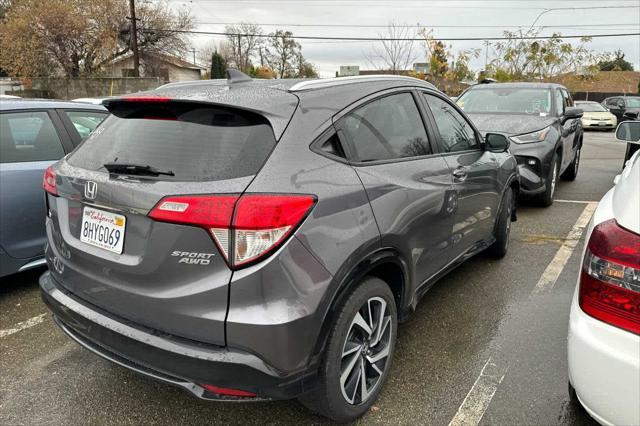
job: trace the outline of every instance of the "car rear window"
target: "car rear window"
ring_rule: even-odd
[[[255,174],[266,159],[276,142],[273,131],[266,118],[254,113],[232,108],[198,104],[187,104],[175,102],[152,103],[124,102],[112,108],[112,113],[67,160],[71,165],[91,170],[106,170],[103,165],[109,163],[134,164],[172,172],[175,176],[162,176],[157,179],[187,181],[205,181],[231,179]]]

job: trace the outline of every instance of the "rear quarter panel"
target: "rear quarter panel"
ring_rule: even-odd
[[[235,272],[230,286],[229,309],[227,320],[227,342],[229,346],[256,352],[266,357],[266,361],[282,370],[291,371],[305,367],[313,349],[331,302],[346,272],[368,253],[375,251],[380,245],[378,229],[362,184],[351,166],[327,158],[311,151],[309,144],[328,127],[328,123],[313,126],[313,120],[306,118],[313,113],[299,109],[290,126],[265,165],[248,188],[246,192],[270,192],[312,194],[317,195],[318,201],[311,213],[289,241],[269,259],[244,271]],[[252,332],[254,324],[261,324],[259,332]]]

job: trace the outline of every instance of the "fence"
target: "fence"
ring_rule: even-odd
[[[609,92],[573,92],[572,96],[574,100],[585,100],[598,102],[602,102],[606,98],[616,96],[638,96],[638,94],[631,93]]]
[[[131,77],[75,78],[34,77],[20,79],[21,85],[6,92],[6,94],[32,98],[67,99],[73,99],[87,97],[104,97],[155,89],[162,84],[159,77],[143,77],[139,78]]]

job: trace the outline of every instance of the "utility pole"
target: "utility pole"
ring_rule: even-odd
[[[191,50],[193,54],[193,64],[196,64],[196,54],[197,50],[194,48],[191,49]]]
[[[484,41],[485,47],[485,71],[487,70],[488,62],[488,57],[489,53],[488,51],[489,45],[489,41],[487,40]]]
[[[139,68],[140,64],[139,57],[137,37],[137,23],[135,13],[135,0],[129,0],[130,9],[131,31],[131,37],[130,39],[131,43],[131,47],[133,54],[134,69],[133,76],[138,77],[140,76],[139,72]]]

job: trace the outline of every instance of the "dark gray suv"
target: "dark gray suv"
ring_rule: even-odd
[[[47,170],[44,181],[48,204],[46,257],[51,270],[40,279],[42,294],[58,325],[76,342],[103,357],[135,371],[185,389],[203,399],[224,400],[284,399],[297,397],[310,408],[337,421],[350,421],[363,414],[378,396],[390,368],[399,321],[405,320],[425,291],[445,273],[486,248],[496,258],[505,255],[519,182],[506,137],[492,133],[482,141],[477,130],[449,99],[426,82],[406,77],[375,76],[307,81],[251,81],[246,78],[169,85],[152,92],[105,101],[111,114],[75,152]]]

